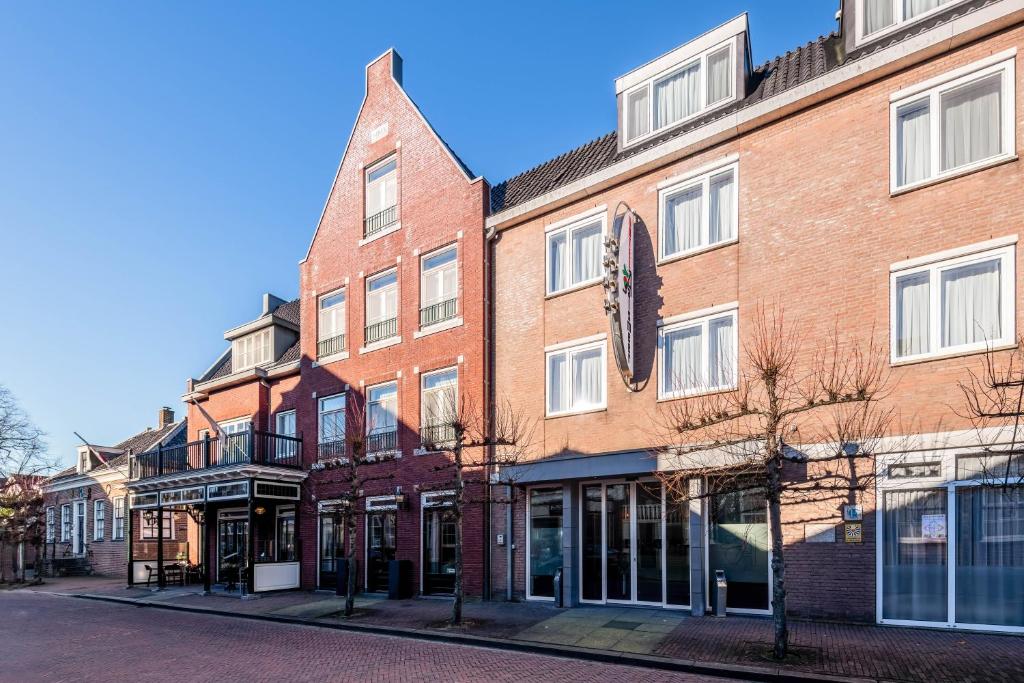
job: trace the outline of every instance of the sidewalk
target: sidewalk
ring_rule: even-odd
[[[788,674],[891,681],[967,683],[1024,681],[1024,638],[1016,636],[803,621],[791,622],[791,649],[797,657],[781,665],[770,659],[771,621],[764,618],[731,616],[724,619],[691,617],[685,612],[624,607],[582,607],[562,610],[543,603],[469,602],[464,607],[465,626],[454,630],[447,625],[451,601],[434,599],[392,601],[374,596],[358,596],[355,615],[347,620],[342,614],[345,602],[329,593],[295,591],[264,595],[251,601],[221,594],[201,595],[201,587],[174,587],[158,593],[144,588],[126,589],[121,581],[93,578],[51,580],[29,590],[130,601],[135,603],[295,621],[351,629],[392,630],[395,634],[434,639],[487,639],[478,644],[518,649],[555,646],[562,655],[583,657],[628,657],[657,666],[672,662],[767,677]]]

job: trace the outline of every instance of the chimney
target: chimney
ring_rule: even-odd
[[[263,296],[262,309],[261,317],[274,312],[278,307],[286,302],[282,299],[269,293],[265,293]]]
[[[164,406],[158,411],[158,429],[162,429],[174,422],[174,412],[170,407]]]

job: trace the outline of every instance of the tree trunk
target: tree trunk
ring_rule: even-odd
[[[354,516],[350,511],[345,514],[345,532],[347,537],[346,554],[347,575],[346,580],[346,597],[344,613],[346,617],[351,617],[354,612],[354,599],[356,584],[356,538],[355,536],[356,528]]]
[[[786,658],[788,651],[788,627],[786,611],[785,568],[783,553],[784,548],[781,519],[781,500],[782,466],[781,459],[776,455],[769,460],[767,499],[771,538],[772,556],[771,562],[773,582],[773,593],[772,602],[774,638],[773,647],[773,657],[780,660]]]
[[[455,451],[455,477],[456,481],[454,513],[456,517],[455,574],[454,596],[451,620],[452,626],[459,626],[462,622],[463,593],[463,490],[461,450],[463,435],[457,432]]]

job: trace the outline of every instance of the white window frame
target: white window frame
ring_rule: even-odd
[[[396,308],[394,318],[397,319],[400,307],[399,292],[398,270],[395,266],[368,276],[365,281],[364,291],[365,299],[365,325],[367,326],[387,320],[392,318],[380,317],[371,319],[370,314],[370,309],[371,283],[394,274],[395,279],[394,283],[385,287],[384,289],[374,291],[373,293],[383,292],[388,287],[395,287]],[[374,343],[379,343],[386,340],[381,339]]]
[[[622,96],[624,139],[624,147],[632,146],[664,131],[669,130],[736,101],[739,89],[736,77],[737,69],[736,38],[732,37],[709,48],[697,55],[660,72],[625,91]],[[654,128],[655,84],[693,66],[699,62],[701,75],[700,96],[700,104],[694,113],[657,129]],[[708,57],[724,49],[728,49],[733,78],[731,82],[731,95],[709,106],[707,102],[708,72]],[[635,136],[631,135],[632,131],[628,130],[629,117],[628,108],[629,97],[644,88],[648,89],[647,101],[648,133]]]
[[[1015,268],[1016,236],[941,253],[893,265],[890,270],[890,357],[892,365],[901,365],[931,359],[957,356],[1016,345],[1015,314],[1015,291],[1016,281]],[[1002,305],[1000,313],[1000,325],[1002,336],[998,339],[949,347],[941,347],[942,310],[941,295],[941,276],[944,271],[969,264],[995,260],[1000,259],[1000,297]],[[925,353],[903,356],[898,356],[898,281],[906,277],[923,272],[929,273],[929,349]],[[993,248],[992,244],[1011,243]]]
[[[233,340],[232,345],[232,372],[239,372],[272,362],[274,358],[274,348],[273,327],[268,327],[263,329]],[[265,348],[266,354],[260,353]]]
[[[347,334],[348,293],[347,288],[343,286],[327,293],[321,295],[317,297],[317,341],[323,341]],[[333,334],[325,335],[324,314],[329,311],[332,312],[341,308],[340,323],[340,330],[334,330]],[[343,300],[340,304],[336,304],[325,309],[321,306],[325,299],[339,295],[343,295]]]
[[[93,541],[100,541],[104,540],[106,516],[105,501],[101,500],[93,500]]]
[[[426,427],[438,426],[429,423],[425,412],[427,391],[425,387],[427,378],[439,374],[453,372],[455,376],[454,381],[450,384],[454,389],[454,399],[455,406],[458,406],[459,386],[459,380],[458,365],[440,368],[422,373],[420,379],[420,420],[421,430]],[[432,390],[439,392],[444,391],[445,388]],[[450,385],[443,385],[445,387]]]
[[[340,410],[343,418],[342,423],[342,437],[341,441],[345,442],[347,431],[347,392],[341,392],[331,395],[317,398],[317,444],[320,445],[326,443],[338,443],[338,438],[328,442],[323,441],[323,423],[324,411],[323,406],[326,401],[339,398],[342,400],[342,406]],[[332,413],[340,412],[336,410],[331,410]]]
[[[545,349],[545,417],[556,417],[602,411],[607,409],[608,382],[607,337],[603,334],[595,337],[576,340],[552,346]],[[571,398],[573,394],[572,379],[572,356],[577,353],[591,350],[599,347],[601,354],[602,381],[601,386],[602,399],[599,404],[576,408],[571,407],[558,411],[552,411],[550,403],[551,396],[550,359],[558,354],[568,356],[569,368],[567,385],[562,387],[563,393]]]
[[[459,284],[458,245],[453,243],[434,250],[421,256],[420,261],[420,308],[450,300],[456,300],[456,316],[458,312]],[[455,291],[451,297],[431,302],[426,301],[427,277],[433,273],[451,267],[455,273]],[[426,264],[427,259],[436,257],[449,251],[455,252],[455,256],[451,263],[447,263],[441,266],[427,269]]]
[[[366,423],[365,428],[366,436],[382,433],[397,432],[399,424],[399,408],[398,385],[397,379],[371,385],[366,387]],[[388,429],[382,429],[378,427],[373,427],[369,422],[371,404],[380,404],[382,401],[370,399],[371,394],[374,390],[386,388],[387,387],[394,387],[394,419],[395,423],[393,427]]]
[[[738,157],[734,155],[725,160],[703,167],[685,175],[669,179],[659,184],[658,207],[658,263],[662,264],[738,242],[739,238],[739,170]],[[701,186],[702,195],[701,204],[701,237],[703,244],[693,248],[680,250],[669,254],[665,253],[667,220],[667,202],[670,197],[697,186]],[[712,178],[731,171],[733,180],[732,238],[710,243],[710,183]]]
[[[53,505],[46,508],[46,540],[49,544],[55,542],[56,536],[56,511]]]
[[[125,521],[126,515],[125,502],[126,500],[124,496],[118,496],[113,499],[112,512],[112,529],[111,540],[115,541],[124,540],[125,534]]]
[[[61,507],[61,543],[71,542],[72,538],[72,506],[69,504],[63,504]]]
[[[681,398],[734,390],[738,384],[739,347],[738,312],[738,304],[734,302],[722,306],[706,309],[664,319],[658,322],[657,377],[658,400],[673,400]],[[708,347],[710,343],[709,330],[710,322],[731,317],[733,337],[732,381],[726,385],[712,386],[708,384],[693,390],[669,391],[664,382],[665,358],[665,333],[698,326],[701,328],[703,371],[705,381],[710,370]]]
[[[158,530],[156,524],[147,524],[145,518],[140,515],[140,540],[158,540]],[[175,522],[172,510],[162,510],[163,519],[167,519],[169,534],[164,534],[163,540],[175,540]],[[152,516],[156,517],[158,513],[154,507]]]
[[[894,93],[890,97],[890,194],[900,193],[986,168],[1016,157],[1016,127],[1015,114],[1016,108],[1015,49],[1011,49]],[[1001,74],[1001,88],[1000,105],[1001,149],[997,155],[947,170],[942,170],[942,152],[941,99],[943,94],[997,74]],[[930,168],[929,177],[910,183],[899,185],[900,152],[898,119],[900,110],[910,105],[923,103],[926,99],[929,112]]]
[[[370,175],[388,164],[394,163],[395,167],[389,174],[385,174],[382,179],[385,184],[388,175],[393,174],[395,186],[395,203],[391,206],[385,206],[378,211],[379,213],[398,206],[399,202],[398,171],[398,161],[397,154],[392,153],[380,160],[366,167],[363,176],[364,198],[364,220],[369,218],[376,214],[369,214]],[[382,231],[386,233],[392,231],[390,229]],[[396,221],[398,219],[396,210]]]
[[[607,207],[603,205],[594,210],[547,226],[545,233],[545,271],[546,293],[548,297],[559,295],[587,287],[602,281],[604,277],[604,267],[599,262],[598,273],[596,277],[578,282],[572,282],[573,243],[572,236],[575,231],[592,226],[600,221],[602,248],[607,237]],[[566,241],[566,260],[567,284],[564,288],[555,290],[551,281],[551,239],[564,233]]]
[[[856,0],[856,26],[855,33],[857,46],[867,43],[890,34],[907,26],[916,23],[958,4],[964,0],[953,0],[908,19],[904,17],[904,0],[889,0],[894,4],[893,11],[893,24],[869,34],[864,34],[864,18],[866,17],[865,0]]]

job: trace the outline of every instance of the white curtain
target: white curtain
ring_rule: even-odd
[[[883,599],[882,618],[945,622],[947,615],[947,542],[945,536],[934,533],[925,536],[925,519],[946,522],[947,494],[945,488],[922,491],[900,491],[886,492],[884,496],[883,560],[882,575]]]
[[[573,248],[573,282],[578,283],[593,279],[600,276],[602,243],[600,223],[589,227],[575,230],[572,234]]]
[[[709,383],[711,387],[722,387],[731,386],[734,382],[735,355],[733,325],[732,315],[714,320],[709,323]]]
[[[567,359],[565,354],[554,354],[549,357],[548,364],[548,387],[549,399],[548,412],[557,412],[568,408],[564,389],[566,382]]]
[[[629,95],[627,102],[627,130],[629,139],[644,135],[649,132],[649,89],[645,86],[644,88]]]
[[[666,333],[664,345],[663,384],[667,392],[674,392],[699,389],[703,384],[702,359],[702,338],[700,326],[696,326]]]
[[[735,235],[734,198],[735,185],[732,170],[712,178],[710,182],[710,212],[709,240],[711,244],[732,239]]]
[[[897,356],[902,357],[924,353],[929,350],[930,300],[929,274],[925,272],[901,278],[897,282]]]
[[[663,257],[700,246],[702,199],[702,187],[698,185],[670,196],[667,200],[666,212],[665,243],[663,250]]]
[[[926,179],[930,173],[930,118],[928,105],[917,103],[899,110],[897,124],[899,153],[898,180],[900,185],[906,185]]]
[[[863,24],[864,30],[864,35],[869,35],[877,31],[892,25],[894,22],[894,4],[893,0],[865,0],[863,7],[865,12]]]
[[[947,170],[997,155],[1001,147],[1000,112],[1000,97],[1001,75],[997,75],[942,96],[943,156],[943,169]]]
[[[995,260],[964,266],[946,271],[942,275],[942,342],[944,347],[995,340],[1001,337],[1000,312],[1000,261]]]
[[[552,292],[558,291],[567,287],[566,256],[566,234],[563,232],[549,237],[549,287]]]
[[[700,107],[700,90],[701,82],[700,65],[697,63],[655,84],[654,128],[658,129],[671,124],[697,111]]]
[[[601,348],[596,348],[579,352],[573,355],[573,407],[577,408],[598,405],[602,402],[602,379]]]
[[[708,56],[707,65],[708,65],[707,104],[710,105],[729,98],[732,94],[732,66],[729,47]]]
[[[910,19],[935,8],[950,1],[951,0],[904,0],[904,19]]]

